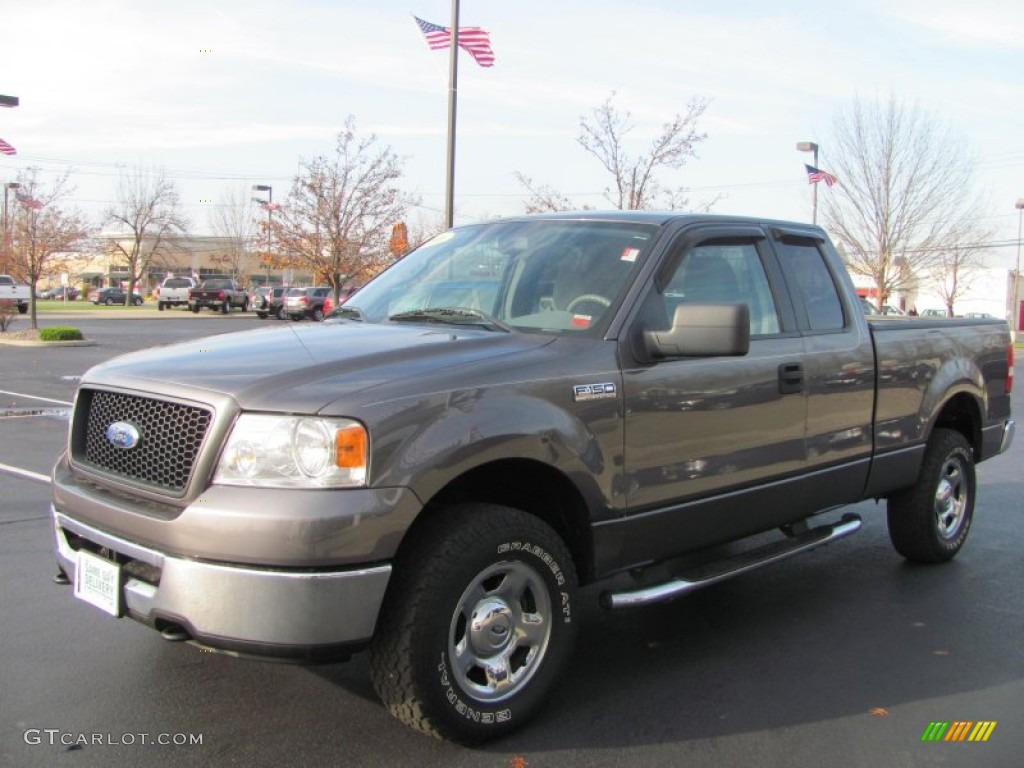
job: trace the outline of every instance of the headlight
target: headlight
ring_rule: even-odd
[[[365,428],[354,420],[254,414],[242,414],[234,425],[221,456],[214,478],[214,483],[229,485],[317,488],[364,486],[367,477],[368,441]]]

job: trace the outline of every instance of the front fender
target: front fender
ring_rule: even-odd
[[[621,468],[622,422],[618,400],[599,401],[578,409],[570,401],[563,407],[535,394],[509,391],[497,392],[484,388],[446,393],[408,403],[371,430],[373,453],[371,472],[373,486],[404,486],[412,489],[421,500],[429,499],[453,480],[482,465],[506,459],[527,459],[544,463],[569,476],[592,505],[614,506],[615,472]]]

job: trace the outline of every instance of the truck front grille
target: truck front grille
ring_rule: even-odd
[[[72,429],[71,452],[73,461],[110,475],[176,494],[185,491],[206,433],[213,419],[213,410],[192,405],[114,392],[84,389],[80,392]],[[109,426],[119,422],[130,425],[138,434],[137,442],[129,447],[119,447],[108,436]]]

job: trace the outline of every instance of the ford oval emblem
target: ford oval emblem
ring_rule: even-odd
[[[105,433],[107,439],[114,447],[122,449],[130,449],[135,447],[139,442],[141,436],[138,428],[132,424],[127,422],[120,421],[112,423],[108,426]]]

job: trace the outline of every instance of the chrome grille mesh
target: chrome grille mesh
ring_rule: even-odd
[[[204,438],[213,418],[212,410],[190,405],[101,390],[87,390],[79,394],[72,444],[72,458],[102,472],[174,493],[183,491],[187,485]],[[140,437],[137,445],[128,449],[115,447],[106,436],[107,429],[113,422],[127,422],[138,430]]]

